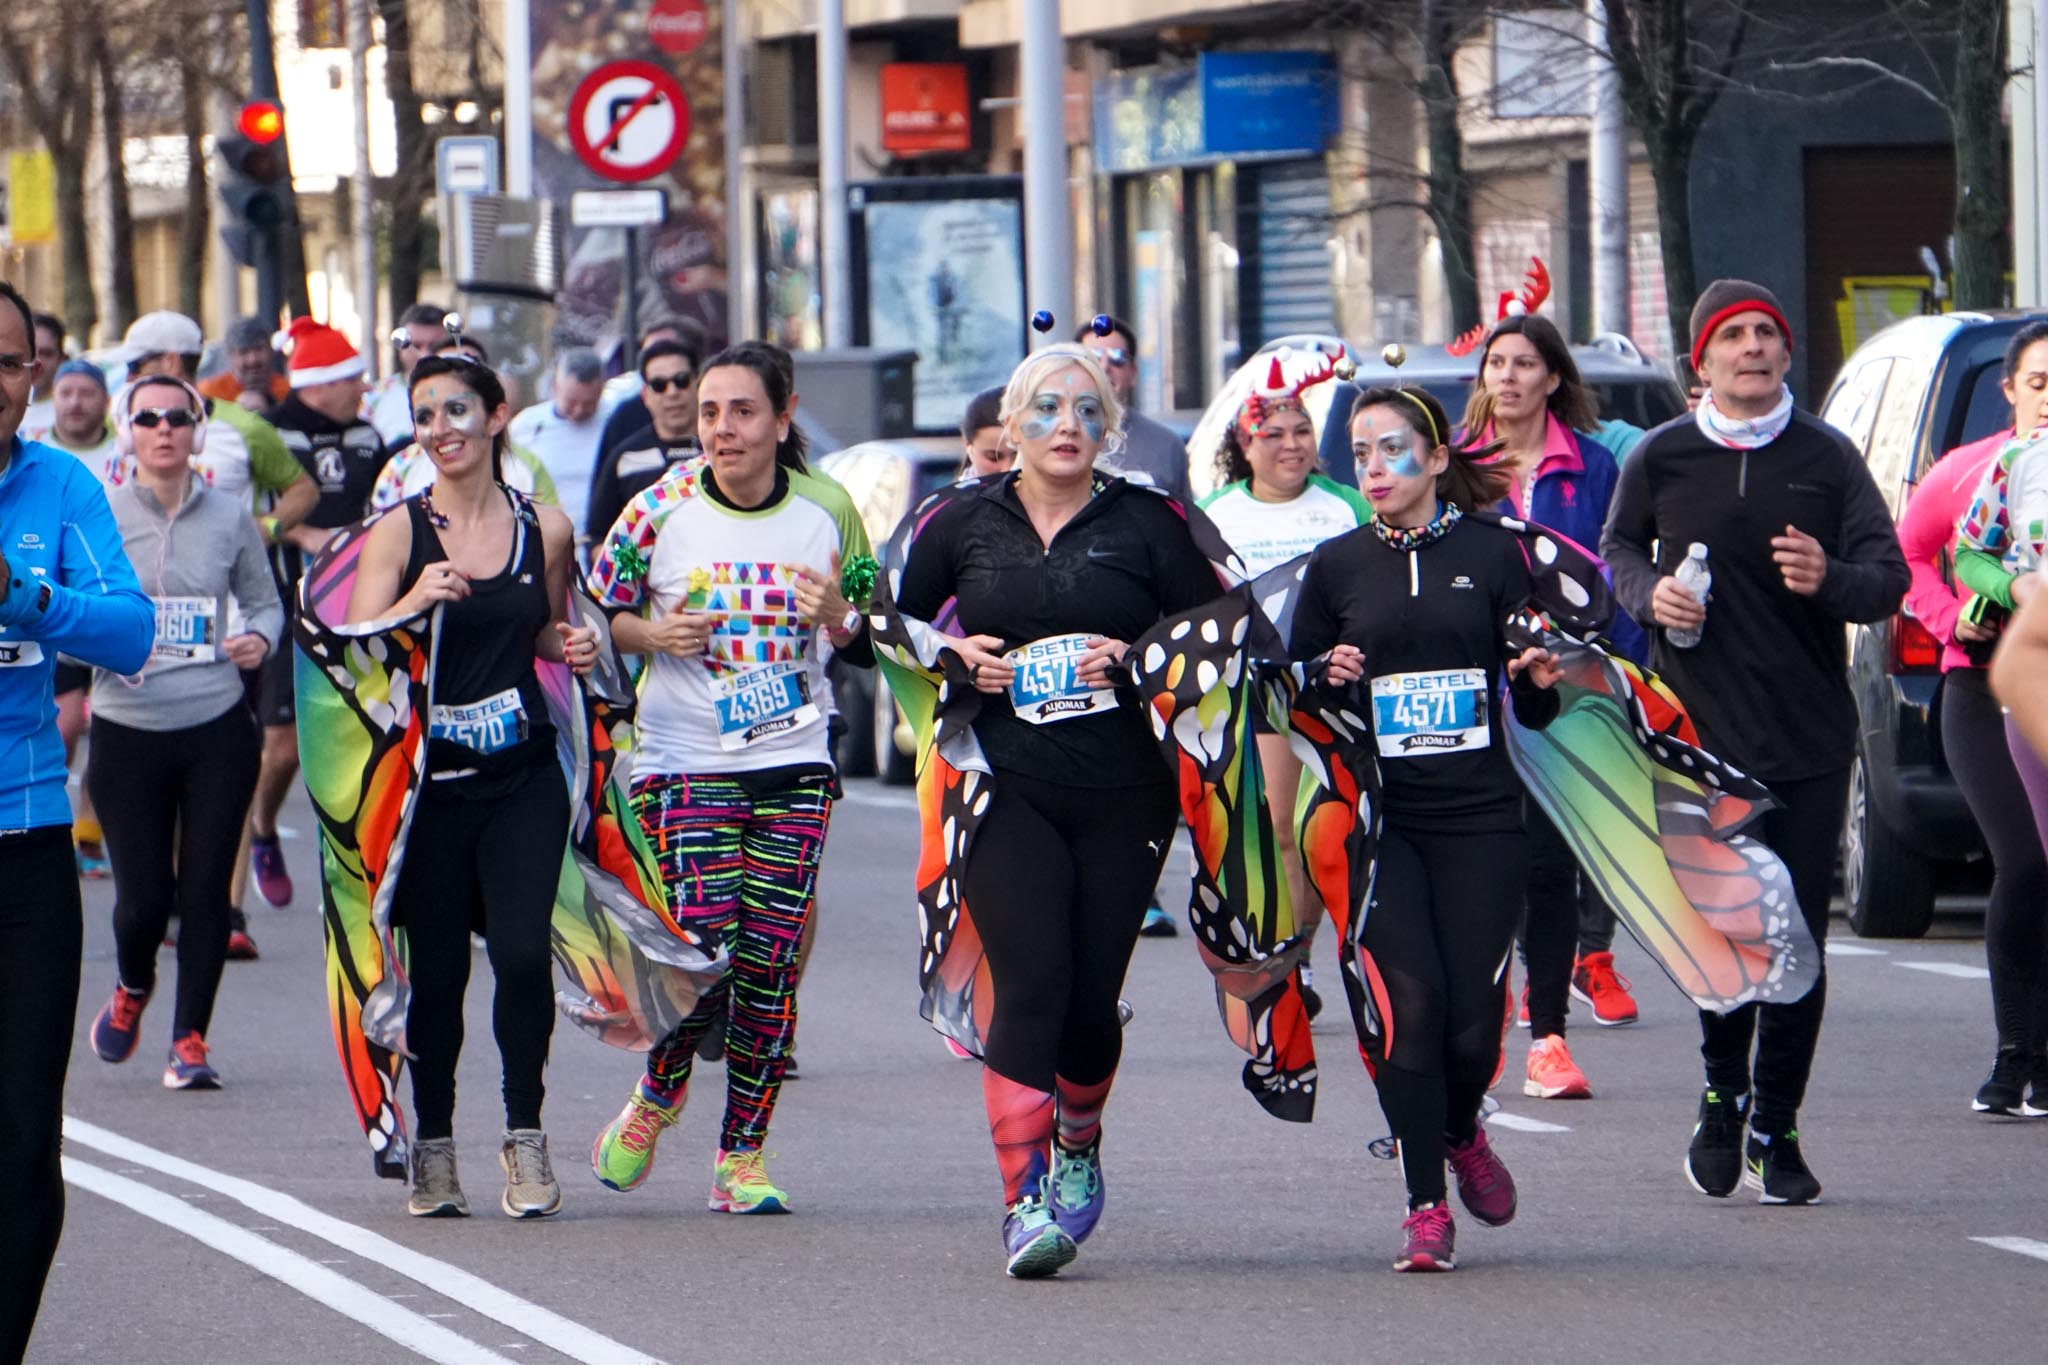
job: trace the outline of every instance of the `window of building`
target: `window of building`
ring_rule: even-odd
[[[298,46],[303,49],[338,48],[347,46],[345,0],[297,0],[298,26]]]
[[[1585,20],[1580,10],[1558,8],[1496,18],[1493,25],[1493,114],[1500,119],[1591,115],[1591,100],[1588,62],[1590,51],[1585,39]]]

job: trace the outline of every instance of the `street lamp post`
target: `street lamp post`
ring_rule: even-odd
[[[1024,121],[1024,185],[1027,310],[1047,310],[1071,328],[1073,305],[1073,243],[1065,132],[1065,64],[1059,0],[1024,0],[1020,63],[1020,89]]]
[[[853,344],[851,272],[847,187],[846,79],[849,56],[843,0],[819,0],[817,49],[819,113],[820,241],[826,347],[845,348]]]

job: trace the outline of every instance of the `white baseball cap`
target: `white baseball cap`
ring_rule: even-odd
[[[119,360],[131,364],[145,356],[159,354],[198,355],[204,350],[203,332],[198,323],[175,311],[156,311],[141,316],[128,328],[119,352]]]

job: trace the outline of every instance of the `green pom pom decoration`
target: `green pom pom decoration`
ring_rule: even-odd
[[[870,600],[879,575],[879,563],[872,555],[856,554],[842,563],[840,583],[842,594],[849,603],[865,604]]]
[[[648,563],[637,548],[629,543],[613,547],[611,554],[616,570],[617,579],[623,583],[643,582],[648,572]]]

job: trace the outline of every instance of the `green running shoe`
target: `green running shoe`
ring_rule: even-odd
[[[680,1092],[673,1102],[666,1102],[642,1081],[636,1087],[619,1116],[597,1138],[592,1149],[591,1164],[596,1178],[607,1187],[622,1192],[636,1188],[651,1173],[659,1132],[678,1123],[687,1092]]]
[[[737,1214],[782,1214],[790,1211],[789,1196],[769,1180],[765,1170],[765,1154],[757,1149],[735,1149],[718,1153],[709,1205],[712,1211]]]

